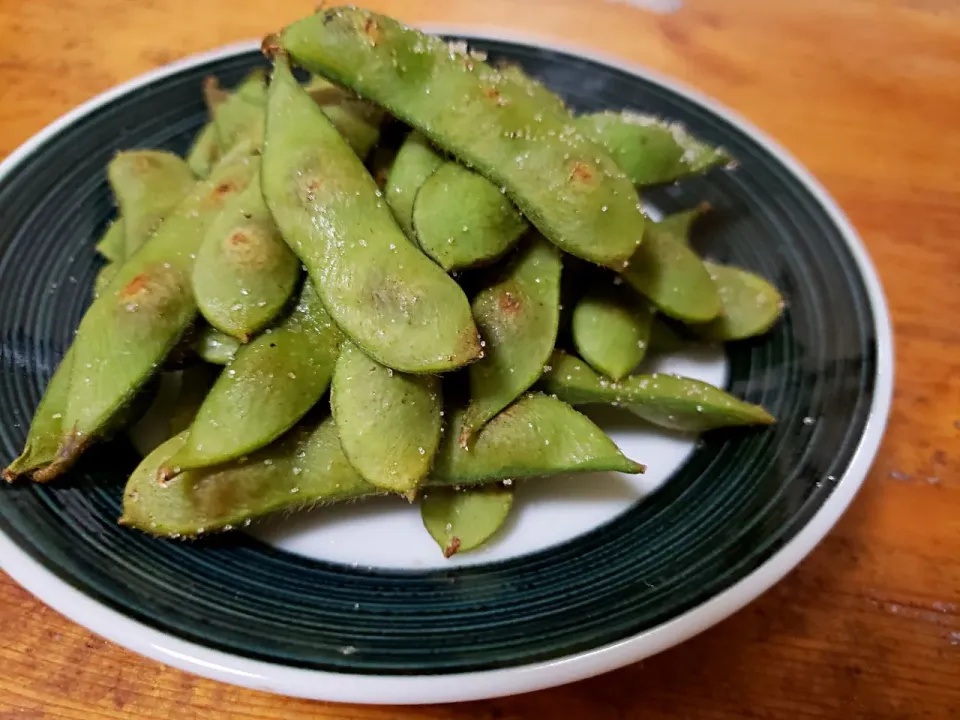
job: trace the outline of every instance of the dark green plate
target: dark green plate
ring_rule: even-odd
[[[0,489],[0,563],[16,580],[66,616],[137,652],[203,675],[274,692],[333,700],[381,703],[462,700],[520,692],[584,678],[642,658],[688,638],[743,606],[788,572],[835,523],[864,478],[882,436],[892,389],[891,333],[882,293],[862,243],[834,203],[804,169],[755,129],[707,100],[639,70],[563,51],[479,37],[470,42],[494,58],[516,61],[565,97],[576,111],[628,108],[681,121],[697,135],[731,149],[740,167],[646,194],[652,209],[666,213],[708,200],[717,217],[700,239],[707,255],[753,269],[774,282],[788,299],[787,315],[766,338],[728,346],[727,355],[678,361],[727,384],[734,394],[766,405],[781,421],[768,429],[714,434],[697,443],[618,425],[617,439],[652,468],[642,485],[608,477],[540,485],[525,498],[513,526],[486,554],[446,564],[403,504],[340,512],[332,509],[195,544],[158,541],[117,526],[121,488],[137,457],[122,440],[98,448],[68,477],[47,487],[20,484]],[[76,329],[100,265],[92,246],[114,213],[103,169],[114,151],[132,147],[157,147],[183,152],[206,118],[199,85],[212,72],[228,86],[263,59],[248,44],[178,63],[98,97],[43,131],[0,166],[0,444],[4,464],[18,451],[43,388]]]

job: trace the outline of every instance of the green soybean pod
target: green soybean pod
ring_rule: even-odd
[[[625,171],[633,184],[640,187],[672,182],[685,177],[702,173],[714,167],[730,167],[734,160],[725,149],[714,147],[695,138],[679,123],[669,122],[654,116],[627,111],[617,112],[607,111],[580,116],[576,122],[581,131],[605,147],[618,166]]]
[[[720,389],[699,380],[669,374],[633,375],[618,383],[610,382],[596,374],[582,360],[557,350],[551,361],[551,371],[545,374],[542,384],[544,390],[573,405],[598,403],[620,405],[643,419],[658,426],[685,432],[701,432],[722,427],[771,424],[776,420],[763,408],[738,399]]]
[[[532,97],[544,105],[550,106],[559,111],[567,112],[566,105],[561,97],[547,88],[544,84],[528,75],[520,66],[512,63],[500,64],[497,68],[503,78],[518,85]]]
[[[622,277],[638,292],[650,300],[653,305],[665,315],[687,323],[705,323],[717,317],[721,310],[721,302],[717,288],[699,257],[666,226],[659,223],[648,223],[644,241],[631,259],[628,266],[621,271]]]
[[[196,178],[188,166],[179,156],[165,151],[149,150],[133,150],[118,153],[107,166],[107,177],[116,198],[121,216],[125,241],[124,257],[130,257],[158,228],[168,214],[179,205],[196,184]]]
[[[238,350],[236,356],[221,374],[200,408],[189,432],[188,440],[161,470],[161,479],[168,479],[184,470],[215,465],[235,459],[264,447],[288,430],[312,408],[328,388],[342,339],[341,333],[326,313],[311,286],[306,283],[298,304],[289,317]]]
[[[298,64],[346,86],[382,106],[497,185],[505,188],[510,198],[547,239],[573,255],[620,270],[642,241],[644,221],[633,186],[602,147],[582,134],[567,110],[543,99],[513,79],[505,78],[475,56],[387,17],[354,7],[329,9],[299,21],[283,30],[279,37],[264,41],[268,52],[283,48]]]
[[[466,412],[459,441],[463,447],[468,447],[472,437],[483,425],[516,399],[540,377],[554,347],[558,331],[561,265],[560,251],[534,233],[496,283],[477,294],[472,303],[474,316],[486,344],[484,358],[469,367],[470,403]]]
[[[436,152],[422,135],[414,131],[407,136],[400,148],[388,174],[384,193],[386,201],[398,223],[411,242],[417,243],[416,233],[413,224],[413,213],[416,196],[424,183],[446,160]]]
[[[235,338],[205,324],[197,333],[190,344],[193,351],[205,362],[216,365],[227,365],[234,357],[241,346],[240,342]]]
[[[193,272],[193,287],[200,312],[213,327],[244,342],[268,325],[287,304],[294,292],[300,273],[300,263],[281,236],[263,199],[259,179],[255,177],[244,191],[231,200],[208,230],[199,250]]]
[[[172,538],[188,538],[249,525],[253,519],[273,512],[294,510],[300,507],[350,500],[380,493],[376,488],[362,479],[343,454],[335,425],[330,417],[315,427],[298,427],[277,441],[241,461],[187,471],[162,484],[156,481],[158,473],[184,446],[188,434],[183,433],[164,443],[143,460],[130,477],[124,492],[121,523],[153,535]]]
[[[711,322],[693,327],[694,334],[702,338],[726,342],[744,339],[764,334],[777,322],[785,306],[784,299],[776,288],[760,276],[738,267],[705,261],[704,265],[718,289],[722,307],[721,314]]]
[[[372,103],[362,100],[329,82],[325,78],[314,76],[305,89],[361,160],[365,159],[380,139],[380,130],[384,116],[383,110]]]
[[[64,413],[69,393],[74,354],[71,348],[64,356],[50,380],[37,408],[34,413],[23,450],[1,474],[8,483],[14,481],[17,477],[30,473],[55,461],[62,434],[62,417]]]
[[[370,358],[354,344],[345,342],[337,360],[331,387],[331,406],[345,454],[364,479],[377,487],[402,494],[412,499],[429,472],[441,437],[442,417],[440,378],[423,375],[416,376],[393,371]]]
[[[199,178],[207,178],[220,156],[220,150],[215,124],[211,121],[206,124],[197,135],[186,156],[186,163],[193,173]]]
[[[366,169],[319,108],[294,79],[285,58],[278,57],[270,88],[266,136],[261,181],[266,202],[284,238],[306,267],[329,314],[351,340],[378,362],[399,371],[421,373],[442,372],[466,365],[480,354],[479,340],[467,300],[458,284],[405,239]]]
[[[644,471],[644,466],[625,457],[609,437],[590,420],[559,399],[539,393],[528,393],[493,418],[477,435],[470,449],[464,449],[456,440],[463,433],[465,414],[462,410],[453,412],[438,453],[428,486],[469,485],[547,475],[563,472],[594,471],[617,471],[636,474]]]
[[[98,253],[112,263],[122,262],[126,255],[125,234],[123,220],[118,217],[109,226],[95,246]]]
[[[720,341],[734,341],[756,336],[766,332],[777,322],[784,308],[784,300],[778,290],[763,278],[742,268],[704,260],[704,265],[717,289],[721,305],[720,315],[710,322],[692,327],[695,334],[705,339]],[[672,237],[688,246],[693,223],[709,208],[705,203],[696,208],[673,214],[663,219],[661,226],[669,231]]]
[[[421,186],[414,201],[413,222],[417,241],[421,249],[447,272],[478,267],[495,261],[511,250],[530,227],[513,204],[490,181],[453,161],[440,166]]]
[[[443,551],[444,556],[448,558],[458,552],[465,552],[478,548],[495,534],[506,521],[513,503],[513,487],[493,485],[459,490],[452,488],[433,488],[426,491],[420,502],[421,518],[426,529]]]
[[[572,338],[577,351],[593,368],[614,380],[619,380],[630,373],[643,359],[649,347],[653,315],[647,304],[626,288],[613,286],[589,291],[576,303],[572,315]]]
[[[177,343],[197,314],[190,280],[195,255],[205,232],[230,196],[243,190],[256,172],[256,159],[244,154],[220,164],[208,180],[199,181],[187,197],[164,222],[154,238],[122,266],[116,277],[85,313],[76,336],[70,394],[63,420],[63,433],[56,460],[41,471],[45,480],[55,476],[70,466],[90,443],[99,438],[109,427],[111,420],[129,403]]]
[[[266,102],[267,84],[266,71],[258,67],[248,75],[235,90],[213,108],[212,115],[221,155],[225,155],[242,143],[249,143],[252,148],[258,148],[262,145],[264,132],[264,110]]]

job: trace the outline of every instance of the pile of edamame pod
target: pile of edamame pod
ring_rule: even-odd
[[[387,493],[419,501],[425,526],[447,555],[476,548],[495,533],[510,512],[515,480],[575,471],[644,471],[574,406],[617,404],[644,422],[684,432],[774,422],[765,410],[700,381],[668,374],[633,374],[647,354],[669,352],[686,343],[734,341],[764,333],[777,321],[783,303],[775,287],[747,271],[702,260],[690,247],[688,235],[703,206],[653,222],[642,213],[637,190],[732,164],[730,156],[658,117],[611,111],[574,117],[559,97],[515,67],[492,67],[477,53],[352,6],[320,11],[263,42],[273,72],[255,71],[230,92],[210,78],[203,89],[211,116],[185,160],[165,151],[135,150],[117,154],[107,168],[119,215],[96,247],[108,262],[97,278],[93,301],[36,412],[24,450],[3,475],[49,481],[68,470],[90,446],[124,429],[136,436],[145,407],[154,437],[126,486],[121,523],[160,537],[187,538],[240,527],[267,513]],[[312,74],[305,85],[293,75],[291,64]]]

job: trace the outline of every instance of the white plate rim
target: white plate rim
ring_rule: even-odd
[[[602,63],[658,84],[704,107],[746,133],[778,159],[814,197],[840,231],[856,263],[868,295],[878,346],[875,394],[862,435],[849,466],[826,502],[798,533],[762,565],[730,587],[679,616],[633,636],[574,655],[521,666],[492,670],[442,675],[375,675],[334,673],[273,664],[218,651],[163,633],[102,605],[63,581],[0,532],[0,567],[20,585],[57,612],[102,637],[143,656],[210,679],[292,697],[363,704],[420,704],[467,701],[500,697],[552,687],[598,675],[641,660],[687,640],[735,613],[774,585],[807,556],[842,516],[867,476],[880,445],[892,404],[894,371],[893,334],[887,304],[877,272],[858,233],[825,188],[790,153],[754,125],[706,95],[643,66],[584,47],[536,34],[477,25],[421,24],[426,32],[517,43],[556,50]],[[138,76],[104,92],[62,116],[22,144],[0,164],[0,182],[46,142],[79,119],[117,98],[187,68],[258,49],[261,41],[252,39],[196,54]]]

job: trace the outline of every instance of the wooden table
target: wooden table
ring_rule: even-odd
[[[200,679],[131,654],[68,622],[0,574],[0,718],[307,718],[607,719],[619,718],[960,718],[960,130],[960,11],[955,0],[488,0],[376,0],[366,4],[413,22],[438,21],[513,28],[592,47],[645,64],[697,87],[748,117],[784,144],[826,184],[863,235],[884,282],[895,323],[897,379],[894,407],[885,441],[865,487],[837,528],[798,570],[746,610],[677,649],[603,677],[548,691],[487,702],[410,709],[350,707],[284,699]],[[270,31],[312,10],[309,0],[0,0],[0,154],[5,155],[57,116],[118,82],[185,55]],[[681,8],[672,14],[639,9],[635,5]]]

